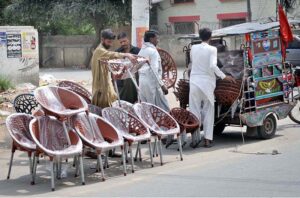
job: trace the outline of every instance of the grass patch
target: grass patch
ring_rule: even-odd
[[[11,80],[4,76],[1,76],[0,74],[0,92],[2,92],[8,90],[9,88],[13,88],[13,84],[12,84]]]

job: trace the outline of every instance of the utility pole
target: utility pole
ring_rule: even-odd
[[[247,8],[248,18],[248,22],[251,22],[252,21],[252,17],[251,6],[250,0],[247,0]]]

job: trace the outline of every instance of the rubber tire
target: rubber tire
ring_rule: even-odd
[[[218,124],[214,126],[214,129],[213,134],[217,136],[218,136],[222,135],[223,131],[224,131],[226,126],[225,123],[218,123]]]
[[[294,117],[292,113],[294,109],[292,109],[290,113],[288,115],[290,119],[294,122],[298,124],[300,124],[300,120],[295,118],[295,115]],[[299,111],[300,113],[300,107],[299,107],[300,103],[300,101],[297,101],[297,103],[295,107],[293,108],[299,108]],[[299,98],[299,95],[295,96],[297,97],[298,96]]]
[[[271,114],[267,116],[263,122],[263,125],[257,127],[257,133],[259,138],[262,139],[269,139],[273,138],[276,132],[277,128],[277,121],[274,115],[272,114]],[[265,131],[269,129],[266,128],[269,128],[272,127],[269,132]]]

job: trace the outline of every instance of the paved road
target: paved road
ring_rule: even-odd
[[[74,169],[69,167],[68,177],[56,182],[56,192],[50,192],[49,163],[42,159],[38,168],[38,174],[35,186],[31,186],[26,154],[17,152],[11,178],[8,182],[5,178],[8,168],[9,155],[10,149],[0,148],[0,196],[55,196],[59,197],[78,196],[191,196],[300,196],[300,125],[293,124],[289,119],[278,121],[278,131],[275,138],[263,141],[245,136],[245,144],[242,143],[241,131],[246,129],[227,127],[226,132],[223,136],[216,138],[216,146],[208,149],[201,147],[194,149],[188,147],[184,148],[184,161],[180,161],[175,145],[168,149],[163,150],[166,164],[159,166],[159,159],[155,157],[155,167],[150,169],[147,146],[142,149],[144,162],[137,162],[135,167],[137,171],[124,177],[122,173],[119,159],[110,159],[111,167],[105,171],[107,181],[101,182],[100,174],[91,168],[95,166],[95,160],[85,159],[86,186],[81,186],[79,178],[73,178]],[[272,156],[272,150],[277,150],[280,154]]]

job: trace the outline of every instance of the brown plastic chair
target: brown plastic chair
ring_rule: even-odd
[[[103,109],[102,113],[104,118],[117,128],[119,132],[127,143],[129,148],[131,158],[132,172],[134,172],[134,162],[133,158],[132,147],[133,143],[139,143],[142,141],[148,141],[149,143],[149,151],[150,155],[151,165],[153,168],[153,163],[151,145],[151,134],[150,132],[137,117],[120,108],[110,107]]]
[[[74,157],[78,157],[81,163],[77,166],[76,173],[77,176],[78,172],[79,165],[80,167],[82,185],[85,185],[84,173],[83,169],[82,148],[83,147],[82,142],[76,133],[73,129],[68,130],[68,135],[70,139],[70,145],[67,139],[62,122],[61,122],[56,119],[51,117],[44,116],[33,119],[30,123],[30,133],[33,139],[37,146],[37,149],[35,155],[37,156],[41,155],[48,156],[50,160],[51,176],[51,188],[53,192],[55,190],[54,177],[54,165],[60,166],[62,158]],[[33,178],[35,179],[37,163],[35,159],[33,169]],[[57,170],[58,175],[60,170]]]
[[[200,124],[200,123],[197,117],[191,112],[183,108],[174,108],[170,110],[170,115],[174,117],[174,118],[178,123],[180,127],[181,134],[185,133],[184,132],[193,134],[192,135],[192,141],[193,139],[191,146],[194,148],[198,145],[200,141],[198,141],[198,131]]]
[[[71,116],[88,110],[88,106],[84,99],[75,93],[71,91],[64,88],[56,87],[52,86],[49,86],[45,87],[41,87],[36,89],[34,93],[36,99],[44,111],[46,115],[50,115],[54,116],[58,118],[63,118]]]
[[[175,87],[175,85],[177,78],[177,68],[175,62],[171,56],[168,52],[162,49],[158,49],[158,52],[161,58],[162,64],[162,70],[163,72],[162,77],[163,75],[162,79],[164,83],[167,87],[168,88]]]
[[[77,83],[70,81],[65,80],[60,82],[59,81],[58,87],[62,87],[72,91],[76,93],[82,97],[88,104],[91,104],[92,96],[92,94],[85,88]]]
[[[183,160],[182,154],[182,150],[180,134],[180,128],[178,124],[174,118],[168,113],[162,109],[154,105],[148,103],[142,102],[143,103],[138,103],[134,105],[134,108],[135,112],[146,127],[148,127],[155,136],[155,144],[156,144],[157,139],[158,140],[161,166],[162,164],[163,166],[162,151],[161,138],[170,135],[177,135],[177,139],[179,147],[180,155],[180,159]],[[157,147],[156,146],[153,148],[155,149]]]
[[[116,100],[116,101],[112,103],[112,107],[119,108],[123,109],[128,112],[131,113],[131,114],[136,116],[136,115],[133,108],[133,104],[123,100]]]
[[[90,113],[88,115],[84,113],[77,114],[79,115],[74,115],[71,119],[71,124],[78,134],[82,140],[85,147],[91,148],[95,150],[98,157],[97,156],[98,161],[97,166],[97,171],[99,171],[99,165],[100,167],[103,181],[105,180],[104,171],[101,154],[105,152],[115,148],[120,147],[122,151],[123,161],[124,175],[126,176],[127,173],[126,168],[126,162],[124,152],[124,142],[122,136],[118,133],[116,128],[111,124],[100,117],[94,114]]]
[[[30,174],[32,177],[33,164],[32,161],[32,156],[35,157],[34,153],[36,150],[36,145],[33,140],[30,134],[29,125],[30,122],[33,118],[33,116],[23,113],[16,113],[7,117],[6,121],[6,125],[9,133],[12,139],[11,158],[10,157],[9,169],[7,179],[11,178],[10,177],[13,160],[14,154],[16,150],[20,151],[25,152],[28,154],[29,163],[30,167]],[[32,179],[31,184],[34,184],[33,176]]]

